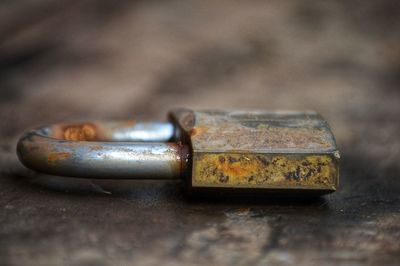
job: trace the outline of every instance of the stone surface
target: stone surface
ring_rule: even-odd
[[[39,1],[3,1],[0,7],[0,265],[264,265],[321,265],[397,265],[400,258],[400,167],[398,163],[400,152],[400,93],[399,6],[398,1],[243,1],[117,1]],[[163,119],[168,109],[180,106],[200,108],[315,109],[329,121],[341,152],[341,182],[339,191],[316,201],[273,201],[264,199],[227,201],[207,199],[194,201],[185,199],[178,183],[146,182],[106,182],[55,178],[29,172],[17,162],[14,149],[17,138],[25,129],[42,124],[68,120],[99,118],[107,119],[154,118]]]

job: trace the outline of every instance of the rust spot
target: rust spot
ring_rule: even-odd
[[[48,156],[48,161],[55,161],[67,159],[71,157],[72,155],[69,153],[63,152],[59,152],[61,153],[50,153]]]
[[[63,128],[63,137],[65,140],[80,141],[92,141],[97,139],[97,127],[92,123],[82,123],[84,124],[80,124],[68,125]]]
[[[257,166],[251,162],[247,160],[243,159],[242,161],[236,158],[233,158],[233,156],[227,156],[227,160],[224,156],[220,155],[216,161],[213,162],[216,164],[216,171],[222,173],[222,176],[233,177],[233,178],[251,176],[255,171]],[[220,178],[220,182],[227,182],[229,178],[225,181],[221,181],[221,179]],[[226,178],[221,178],[224,179]]]
[[[207,127],[199,126],[201,127],[196,127],[192,128],[190,132],[190,136],[194,137],[195,136],[200,136],[207,132],[208,128]]]
[[[252,164],[246,164],[236,163],[232,163],[234,164],[225,165],[220,167],[220,170],[230,176],[241,177],[248,176],[255,172],[256,168],[256,166]]]

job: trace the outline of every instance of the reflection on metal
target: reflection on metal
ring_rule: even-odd
[[[173,135],[174,131],[174,127],[171,123],[151,122],[149,123],[138,123],[130,127],[125,128],[121,127],[117,124],[115,125],[115,129],[112,135],[112,139],[115,141],[138,141],[151,142],[149,141],[158,142],[163,142],[170,140]]]
[[[48,131],[47,135],[52,135],[53,137],[68,140],[85,140],[92,141],[97,140],[118,142],[116,141],[141,142],[139,141],[148,142],[166,142],[172,138],[174,131],[174,127],[171,123],[165,122],[137,122],[133,121],[117,122],[97,122],[58,124],[50,126],[47,130]]]
[[[97,178],[171,179],[176,178],[183,178],[187,187],[190,192],[233,190],[238,191],[271,191],[327,193],[337,190],[339,174],[339,155],[334,138],[325,120],[314,112],[252,111],[193,111],[185,109],[178,109],[169,113],[169,122],[134,123],[134,121],[120,122],[99,122],[64,124],[53,125],[28,132],[20,140],[18,146],[18,155],[23,164],[35,170],[55,175]]]
[[[62,124],[45,127],[29,132],[20,139],[18,146],[18,154],[22,162],[28,167],[43,172],[55,175],[97,178],[115,178],[171,179],[179,177],[181,169],[181,158],[182,146],[176,143],[154,142],[149,141],[164,141],[171,138],[173,131],[172,125],[168,123],[140,123],[138,127],[120,123],[82,123],[80,124]],[[134,142],[145,140],[149,142]]]

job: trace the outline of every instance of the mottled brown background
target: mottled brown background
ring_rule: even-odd
[[[82,0],[58,1],[0,1],[0,265],[241,265],[313,265],[398,265],[400,258],[400,137],[400,6],[398,1],[108,1]],[[112,184],[87,181],[53,179],[27,171],[17,162],[14,150],[16,139],[25,129],[45,123],[91,118],[124,119],[130,118],[163,119],[167,110],[178,106],[197,108],[215,108],[314,109],[322,113],[331,125],[342,153],[341,187],[339,191],[320,200],[308,202],[258,202],[190,201],[184,198],[178,184],[157,182]]]

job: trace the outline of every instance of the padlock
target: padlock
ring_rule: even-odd
[[[181,179],[189,194],[216,193],[261,193],[283,195],[320,195],[332,192],[338,188],[339,176],[339,154],[334,137],[326,121],[317,112],[270,111],[200,110],[176,109],[169,112],[168,122],[100,122],[61,123],[43,127],[27,132],[18,142],[17,151],[20,161],[27,167],[37,171],[53,175],[93,178],[122,179]]]

